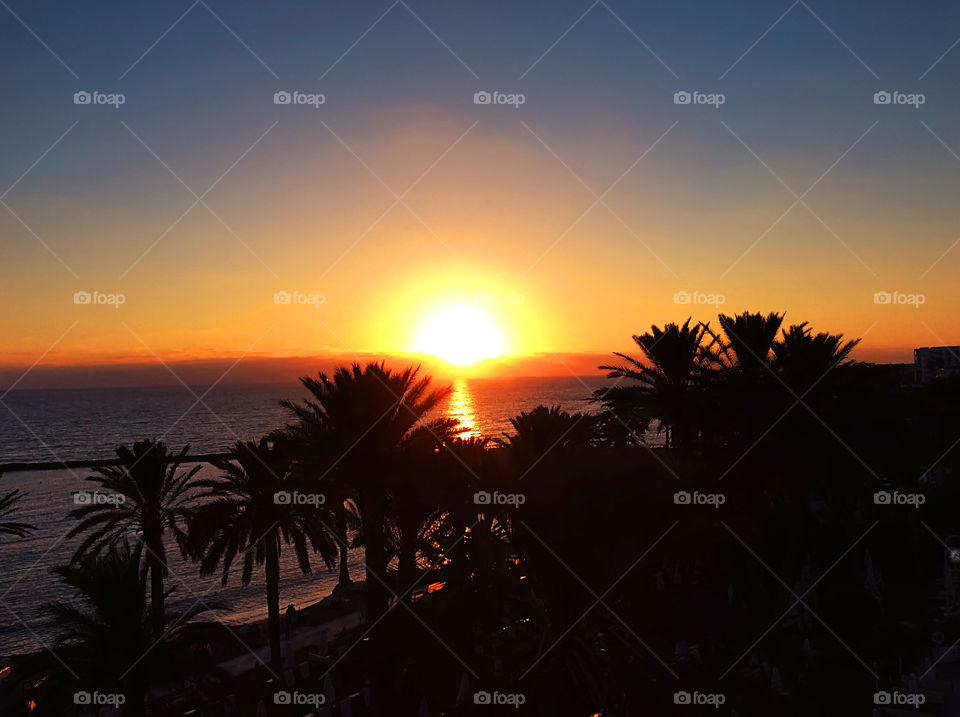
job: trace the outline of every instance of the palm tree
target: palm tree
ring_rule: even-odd
[[[772,354],[772,347],[785,315],[771,312],[765,316],[760,313],[745,312],[734,316],[720,314],[718,318],[727,340],[725,344],[714,335],[719,350],[713,355],[728,367],[736,366],[743,373],[761,374],[769,365]]]
[[[190,446],[185,446],[179,454],[170,453],[163,442],[145,440],[134,443],[132,450],[122,445],[115,450],[120,464],[97,469],[88,479],[100,489],[94,495],[104,497],[72,511],[70,515],[80,521],[66,537],[72,538],[83,533],[87,534],[74,553],[74,562],[88,554],[95,555],[132,533],[141,534],[147,554],[145,561],[150,574],[152,619],[155,635],[161,635],[164,627],[164,580],[167,573],[167,561],[164,537],[168,530],[173,534],[182,554],[186,558],[187,536],[183,529],[189,513],[189,499],[190,481],[200,469],[199,465],[187,471],[178,471]]]
[[[843,334],[831,334],[823,332],[813,335],[806,321],[782,331],[782,339],[773,343],[774,367],[782,374],[785,381],[796,390],[805,390],[823,377],[834,368],[849,363],[848,356],[861,339],[853,340],[843,344]]]
[[[595,395],[611,411],[641,436],[653,419],[658,419],[665,432],[665,446],[680,445],[693,439],[693,393],[698,376],[702,373],[701,350],[705,327],[701,325],[691,327],[689,317],[682,326],[675,323],[669,323],[662,329],[653,324],[650,332],[631,337],[643,352],[645,361],[618,352],[614,353],[629,363],[624,366],[603,365],[599,367],[609,371],[607,378],[628,379],[635,381],[640,385],[615,386],[598,390]]]
[[[450,387],[430,392],[431,377],[419,375],[419,367],[411,367],[398,371],[388,369],[383,362],[370,362],[365,367],[356,362],[350,367],[339,367],[331,378],[321,372],[318,378],[303,377],[301,382],[310,395],[303,403],[281,402],[296,418],[284,432],[310,456],[313,476],[333,483],[332,494],[354,496],[361,517],[367,574],[366,588],[368,617],[375,618],[386,610],[388,595],[384,587],[388,557],[387,549],[388,485],[404,441],[416,426],[423,425],[434,434],[441,435],[457,422],[447,419],[422,420],[450,393]]]
[[[548,407],[540,405],[529,412],[523,412],[509,421],[517,433],[513,434],[504,433],[504,438],[498,440],[498,444],[538,459],[548,453],[588,447],[596,443],[598,421],[596,416],[578,412],[571,414],[562,410],[559,405]]]
[[[146,575],[141,569],[142,542],[131,550],[127,542],[123,540],[108,547],[98,555],[85,555],[76,562],[54,569],[61,580],[75,590],[81,605],[59,602],[45,605],[44,610],[60,633],[53,647],[58,660],[43,652],[27,666],[45,674],[45,679],[39,681],[38,705],[42,714],[64,714],[75,710],[72,692],[77,689],[107,693],[122,693],[125,697],[123,714],[142,715],[145,711],[145,699],[150,686],[188,677],[193,679],[214,668],[183,643],[174,651],[173,645],[184,641],[189,622],[204,611],[225,609],[227,605],[218,601],[199,602],[182,614],[171,614],[170,626],[159,638],[153,633],[152,612],[146,600]]]
[[[28,523],[13,521],[9,519],[19,508],[15,505],[25,496],[18,488],[4,495],[0,496],[0,535],[10,535],[16,537],[26,537],[30,532],[34,531],[36,527]]]
[[[318,506],[323,502],[316,493],[314,500],[300,501],[302,484],[290,474],[290,457],[279,447],[262,438],[259,443],[238,441],[234,448],[234,461],[222,460],[215,463],[224,473],[218,478],[197,480],[198,498],[204,501],[195,511],[189,522],[191,551],[201,561],[200,574],[209,575],[222,565],[222,584],[226,585],[232,564],[238,557],[243,559],[242,585],[250,584],[255,565],[264,565],[267,599],[271,662],[279,666],[280,658],[279,561],[282,543],[292,544],[301,571],[311,573],[308,545],[322,557],[328,569],[333,568],[337,554],[336,547],[330,538],[324,518],[329,518]]]

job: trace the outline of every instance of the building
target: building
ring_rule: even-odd
[[[937,378],[954,374],[960,373],[960,346],[942,346],[940,347],[927,347],[914,349],[914,358],[917,375],[920,383],[925,384]]]

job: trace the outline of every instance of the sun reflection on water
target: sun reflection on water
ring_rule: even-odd
[[[477,422],[472,395],[469,391],[466,381],[462,379],[456,379],[453,384],[453,389],[447,411],[448,417],[458,420],[460,425],[457,437],[464,439],[479,437]]]

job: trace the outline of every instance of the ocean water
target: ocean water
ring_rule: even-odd
[[[263,386],[218,386],[203,396],[204,389],[194,389],[202,403],[184,387],[12,391],[3,398],[9,410],[0,407],[0,462],[112,458],[115,446],[146,438],[163,439],[174,451],[189,443],[191,454],[227,450],[234,441],[255,439],[287,422],[287,414],[278,404],[279,399],[303,399],[304,389],[294,383]],[[73,492],[85,488],[86,469],[5,473],[0,480],[0,494],[18,488],[26,493],[15,519],[35,524],[38,529],[27,538],[0,537],[0,655],[32,651],[51,645],[55,636],[41,610],[42,604],[73,598],[52,575],[51,568],[69,561],[77,542],[65,537],[75,522],[66,516],[73,507]],[[511,430],[508,419],[539,404],[558,404],[570,412],[596,409],[588,400],[592,390],[608,383],[604,378],[586,377],[454,380],[452,394],[438,410],[459,419],[465,435],[498,437]],[[234,609],[221,617],[232,623],[265,617],[265,596],[261,570],[249,585],[242,588],[233,572],[226,588],[221,588],[219,575],[200,577],[196,565],[182,562],[171,544],[169,585],[177,587],[170,601],[170,610],[184,609],[199,600],[226,599]],[[299,608],[323,598],[333,589],[338,575],[317,564],[309,575],[300,573],[291,549],[281,555],[281,606],[292,602]],[[363,579],[360,551],[355,551],[349,564],[352,578]],[[206,465],[200,474],[214,470]]]

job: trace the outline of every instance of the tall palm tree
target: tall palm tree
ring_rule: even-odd
[[[145,440],[134,443],[132,450],[123,445],[116,449],[119,465],[100,468],[86,479],[97,486],[96,494],[105,497],[73,510],[70,515],[80,522],[68,533],[68,539],[86,533],[75,553],[74,562],[88,554],[95,555],[132,533],[141,535],[146,551],[145,561],[150,574],[152,619],[155,635],[162,634],[165,622],[164,607],[165,596],[164,581],[168,571],[164,536],[169,530],[173,535],[182,554],[186,558],[187,536],[183,529],[189,514],[191,479],[201,469],[200,464],[187,471],[179,470],[190,446],[185,446],[179,454],[170,453],[163,442]]]
[[[28,523],[10,520],[10,518],[19,508],[16,504],[26,495],[18,489],[16,489],[4,495],[0,496],[0,535],[8,535],[16,537],[26,537],[30,532],[34,531],[36,527]]]
[[[643,359],[634,358],[624,353],[615,352],[627,365],[603,365],[599,367],[608,371],[607,378],[630,379],[640,384],[610,387],[598,390],[595,395],[611,411],[630,425],[640,436],[654,418],[659,421],[665,432],[666,446],[680,445],[692,439],[694,433],[692,400],[696,382],[703,369],[701,365],[701,346],[706,329],[701,325],[690,327],[690,317],[681,325],[670,323],[661,328],[653,324],[650,332],[632,337],[643,353]]]
[[[58,602],[45,605],[43,609],[59,632],[53,647],[57,660],[45,651],[28,663],[25,672],[44,673],[37,699],[40,714],[66,714],[75,710],[73,694],[76,689],[124,695],[123,714],[138,715],[145,714],[145,699],[150,687],[189,677],[195,679],[216,668],[184,644],[174,650],[174,644],[184,642],[186,631],[193,631],[195,639],[201,632],[216,631],[211,625],[200,631],[188,622],[206,611],[227,609],[221,601],[198,603],[182,614],[171,614],[170,626],[159,638],[154,634],[151,611],[146,598],[146,576],[141,568],[143,543],[138,543],[132,551],[123,539],[96,555],[85,555],[76,562],[54,569],[61,581],[75,590],[79,603]]]
[[[773,343],[774,366],[783,376],[785,381],[797,390],[804,390],[823,377],[834,368],[849,363],[849,355],[861,339],[851,340],[843,344],[843,335],[821,332],[814,335],[806,322],[792,326],[782,332],[782,339]]]
[[[367,575],[366,588],[368,617],[375,618],[386,610],[388,597],[385,587],[389,537],[387,533],[389,482],[404,441],[416,426],[425,425],[430,432],[440,435],[457,422],[441,418],[425,422],[424,417],[450,393],[450,387],[430,392],[431,377],[419,375],[419,366],[396,371],[387,368],[383,362],[370,362],[365,367],[356,362],[350,367],[340,366],[331,377],[321,372],[317,378],[303,377],[300,381],[310,394],[303,403],[281,402],[296,419],[285,429],[291,439],[301,444],[309,454],[315,477],[334,483],[334,494],[354,496],[362,524]]]
[[[200,560],[200,574],[209,575],[222,565],[222,584],[226,585],[232,564],[239,556],[243,561],[241,584],[249,585],[255,565],[264,565],[267,600],[271,661],[276,666],[280,661],[279,561],[282,543],[292,544],[300,569],[305,573],[312,572],[308,546],[323,559],[328,569],[333,568],[337,554],[336,546],[330,538],[319,499],[300,502],[297,495],[305,486],[289,473],[290,457],[279,447],[262,438],[259,443],[238,441],[234,448],[234,461],[222,460],[215,463],[224,472],[219,478],[197,480],[201,503],[189,521],[191,550]]]

